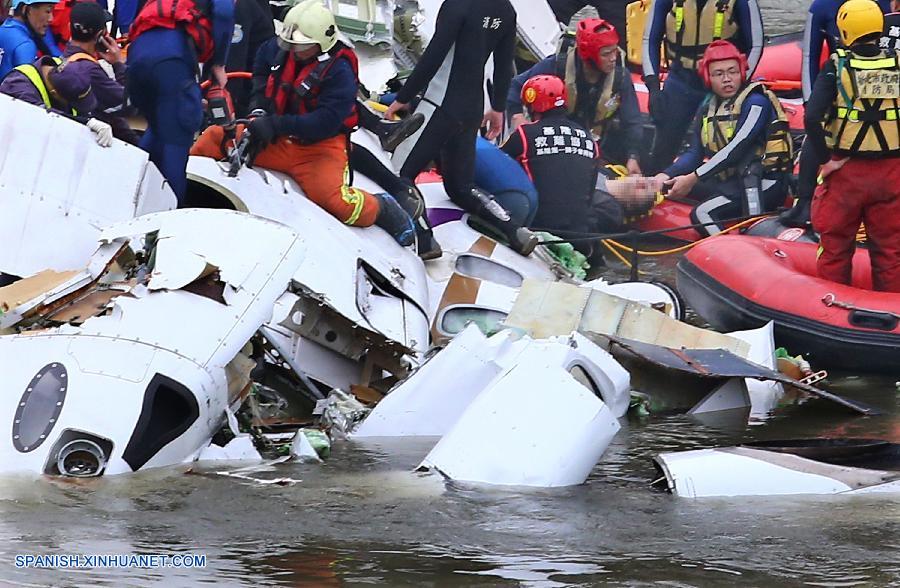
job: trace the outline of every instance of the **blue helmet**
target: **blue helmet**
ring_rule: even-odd
[[[59,0],[12,0],[11,8],[14,12],[19,6],[23,5],[27,6],[37,4],[55,4],[59,2]]]

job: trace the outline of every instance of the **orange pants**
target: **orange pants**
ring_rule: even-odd
[[[346,138],[342,135],[308,145],[302,145],[287,137],[279,138],[257,156],[254,165],[288,174],[297,182],[308,198],[346,224],[361,227],[373,226],[379,211],[379,203],[371,193],[349,186],[349,169]],[[190,154],[222,159],[227,155],[223,152],[224,128],[212,125],[202,133],[191,149]]]

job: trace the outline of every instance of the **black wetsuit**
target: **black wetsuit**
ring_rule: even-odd
[[[587,232],[593,228],[591,213],[591,201],[597,173],[597,150],[588,129],[566,117],[564,109],[547,112],[540,121],[520,126],[518,131],[512,134],[502,149],[521,163],[528,173],[538,190],[539,200],[537,213],[532,224],[536,228],[557,231]]]
[[[402,176],[413,180],[432,161],[440,161],[445,187],[451,198],[464,208],[471,209],[471,190],[474,186],[475,139],[484,114],[484,69],[489,56],[494,55],[493,84],[490,101],[493,109],[500,112],[505,111],[507,91],[511,80],[516,33],[516,13],[508,0],[446,0],[441,6],[435,25],[435,33],[418,64],[397,97],[400,102],[409,103],[420,93],[424,93],[415,111],[424,114],[426,120],[422,127],[395,150],[394,161]]]

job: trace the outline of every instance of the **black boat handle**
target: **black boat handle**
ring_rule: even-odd
[[[890,313],[860,309],[850,311],[848,318],[850,324],[856,327],[892,331],[897,327],[900,320],[897,316]]]

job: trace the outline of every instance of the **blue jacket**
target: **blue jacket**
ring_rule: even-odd
[[[820,71],[821,51],[823,42],[827,43],[829,54],[834,52],[839,36],[836,20],[839,9],[845,0],[813,0],[808,12],[803,41],[803,62],[801,75],[802,83],[802,91],[804,100],[808,100],[812,91],[813,84]],[[890,0],[876,0],[883,13],[890,13]]]
[[[286,135],[296,137],[304,142],[313,143],[337,136],[343,132],[344,122],[356,106],[356,100],[358,89],[358,81],[351,65],[346,59],[340,58],[333,63],[322,80],[315,110],[304,114],[285,114],[275,117],[276,131],[280,137]],[[278,47],[277,38],[272,38],[263,44],[258,51],[254,65],[254,87],[249,109],[262,108],[271,114],[275,115],[273,106],[264,94],[267,80],[274,66],[278,65],[285,53]]]
[[[694,121],[689,138],[689,146],[664,173],[671,177],[689,174],[695,171],[701,180],[732,168],[736,168],[753,149],[766,143],[768,124],[775,119],[776,114],[768,98],[757,92],[749,95],[743,103],[733,138],[724,149],[715,154],[708,153],[703,147],[701,139],[701,130],[702,118],[707,112],[709,98],[703,102]],[[710,158],[704,163],[706,157]]]
[[[0,25],[0,79],[15,67],[20,65],[34,63],[38,56],[38,48],[27,26],[22,22],[13,18],[9,18]],[[43,38],[53,57],[62,56],[49,28]]]
[[[494,144],[479,136],[476,141],[475,178],[475,185],[487,192],[496,195],[506,192],[514,191],[521,192],[527,195],[531,205],[531,209],[529,221],[533,218],[537,208],[538,196],[537,190],[520,164]]]
[[[764,44],[762,17],[757,0],[736,0],[733,14],[738,30],[738,37],[735,44],[748,58],[748,76],[754,72],[761,57]],[[649,17],[650,21],[644,32],[642,57],[643,65],[643,75],[645,79],[650,76],[659,76],[660,68],[660,51],[666,31],[666,17],[673,9],[674,0],[653,0]],[[674,73],[687,73],[679,62],[671,65],[670,71]],[[702,85],[697,75],[691,72],[686,75],[694,78],[698,85]],[[710,3],[715,0],[705,0]]]

